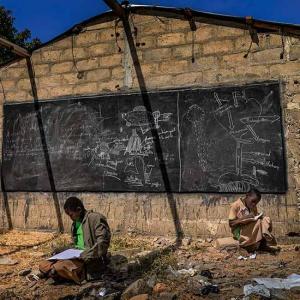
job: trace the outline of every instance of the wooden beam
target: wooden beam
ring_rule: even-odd
[[[115,0],[103,0],[121,19],[123,24],[126,37],[130,51],[138,82],[140,90],[143,103],[146,109],[149,113],[147,115],[149,125],[150,124],[155,124],[154,120],[152,107],[145,80],[139,60],[136,47],[128,17],[129,13],[129,9],[124,8]],[[177,209],[176,201],[172,192],[169,177],[164,159],[160,138],[158,133],[157,128],[151,128],[151,133],[153,138],[154,146],[155,151],[157,156],[161,173],[165,188],[170,209],[172,215],[177,238],[176,241],[176,245],[181,245],[182,240],[183,236],[183,232]]]
[[[0,45],[8,49],[12,52],[18,55],[18,56],[25,57],[29,57],[31,56],[29,52],[29,51],[1,37],[0,38]]]
[[[123,7],[117,2],[119,1],[111,0],[103,0],[112,10],[114,12],[121,18],[124,18],[125,16],[125,11]]]
[[[36,115],[40,136],[42,147],[44,154],[45,163],[48,175],[49,182],[53,197],[55,209],[57,217],[58,225],[59,232],[64,233],[64,228],[61,211],[59,201],[56,190],[53,172],[52,169],[49,153],[44,127],[43,121],[41,113],[41,108],[38,97],[35,77],[32,63],[30,58],[26,58],[27,68],[30,81],[33,99],[34,107]]]

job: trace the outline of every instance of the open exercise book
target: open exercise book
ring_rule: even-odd
[[[63,260],[79,258],[81,253],[83,252],[83,250],[75,249],[68,249],[49,258],[47,259],[50,260]]]

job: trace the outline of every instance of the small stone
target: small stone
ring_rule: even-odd
[[[20,276],[25,276],[31,273],[31,268],[29,268],[27,269],[22,270],[17,274]]]
[[[157,283],[153,288],[153,293],[161,293],[167,290],[168,288],[168,286],[166,284],[162,283]]]
[[[127,300],[137,295],[141,294],[150,293],[151,291],[151,289],[143,279],[138,279],[128,286],[121,296],[121,300]]]
[[[223,238],[220,238],[216,239],[214,243],[214,247],[218,249],[237,249],[239,245],[239,242],[231,237],[227,237]]]
[[[212,238],[208,238],[207,237],[206,242],[210,243],[214,240]]]

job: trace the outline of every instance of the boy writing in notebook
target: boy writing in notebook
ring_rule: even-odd
[[[261,193],[255,189],[251,189],[244,198],[240,198],[231,205],[229,216],[229,226],[231,227],[234,238],[239,241],[239,245],[243,248],[250,252],[261,249],[262,250],[273,250],[267,246],[272,245],[276,245],[275,237],[271,234],[272,228],[272,224],[270,218],[265,216],[261,213],[259,214],[257,209],[257,205],[261,199]]]
[[[107,260],[107,253],[110,243],[111,235],[109,226],[106,219],[102,214],[86,210],[81,200],[75,197],[71,197],[66,200],[64,207],[65,213],[73,220],[72,229],[72,236],[75,248],[82,250],[79,258],[74,259],[56,260],[52,261],[46,260],[41,262],[39,266],[40,272],[45,276],[56,278],[62,278],[72,280],[78,283],[86,279],[89,280],[97,279],[105,267]]]

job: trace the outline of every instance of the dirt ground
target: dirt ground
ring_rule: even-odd
[[[277,256],[266,253],[258,253],[256,259],[250,260],[237,260],[238,255],[244,254],[238,250],[234,251],[218,250],[213,247],[211,240],[191,240],[165,255],[155,259],[151,265],[137,274],[123,273],[119,278],[115,275],[103,282],[113,288],[122,291],[132,282],[140,278],[155,278],[156,283],[164,283],[164,289],[168,292],[176,293],[178,299],[243,299],[243,286],[251,281],[255,277],[277,277],[284,278],[293,273],[300,274],[300,252],[296,245],[300,243],[300,238],[294,240],[294,244],[280,245],[281,251]],[[57,284],[47,284],[44,279],[32,283],[24,276],[19,275],[20,271],[30,268],[32,273],[37,272],[39,262],[49,256],[54,249],[64,246],[70,241],[68,234],[60,235],[52,233],[12,231],[0,235],[0,258],[6,257],[16,261],[16,265],[0,265],[0,299],[93,299],[79,297],[86,288],[93,287],[88,283],[83,286],[76,285],[71,283]],[[110,251],[127,251],[127,256],[131,256],[130,251],[135,252],[156,248],[171,241],[165,238],[131,235],[114,235]],[[219,294],[211,293],[205,296],[196,295],[193,291],[193,277],[189,275],[185,276],[176,276],[170,270],[179,270],[182,269],[192,269],[198,271],[209,270],[212,274],[211,282],[219,287]],[[300,290],[285,291],[278,299],[300,299]],[[159,294],[152,293],[152,299],[160,299]]]

